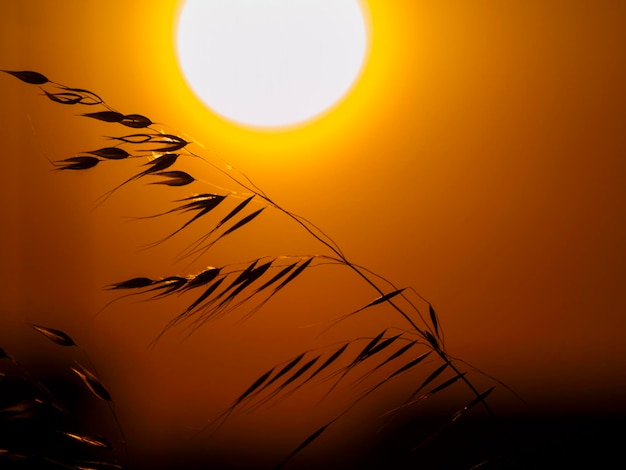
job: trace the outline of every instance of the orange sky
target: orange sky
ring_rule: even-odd
[[[625,125],[624,4],[615,1],[525,2],[368,2],[373,39],[370,59],[359,84],[340,108],[305,128],[272,133],[240,129],[204,109],[186,89],[177,67],[172,44],[176,1],[5,1],[0,7],[0,69],[35,70],[62,84],[93,90],[118,110],[143,114],[203,143],[209,153],[223,158],[248,175],[277,202],[317,223],[342,246],[348,258],[385,276],[399,286],[413,286],[435,306],[444,327],[449,351],[504,381],[524,397],[534,410],[625,412],[626,320]],[[53,173],[43,154],[58,160],[101,145],[110,128],[74,116],[81,111],[49,102],[33,87],[2,73],[3,183],[1,297],[6,320],[1,346],[39,362],[31,332],[21,326],[24,320],[70,330],[90,354],[121,396],[118,406],[131,436],[150,428],[145,446],[173,440],[168,428],[183,435],[219,410],[269,366],[295,355],[306,341],[316,343],[315,334],[300,327],[316,321],[329,303],[350,309],[371,299],[372,292],[354,280],[313,275],[322,293],[301,289],[287,294],[275,309],[239,326],[226,322],[181,342],[184,332],[172,331],[154,350],[146,347],[171,315],[159,304],[116,303],[94,320],[93,314],[112,297],[101,286],[139,275],[164,276],[185,270],[185,264],[170,265],[181,245],[164,245],[158,255],[136,249],[164,235],[175,226],[123,221],[122,216],[152,214],[172,197],[139,184],[119,192],[93,213],[93,200],[129,174],[95,170],[88,174]],[[306,252],[319,249],[305,237],[272,218],[260,225],[254,244],[239,237],[203,264],[247,260],[260,249]],[[294,421],[316,424],[305,398],[294,398],[276,432],[288,435]],[[327,339],[378,332],[386,321],[373,315]],[[501,391],[493,400],[504,409],[520,408],[513,396]],[[245,423],[252,431],[266,414]]]

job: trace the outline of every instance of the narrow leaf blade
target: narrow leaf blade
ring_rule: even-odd
[[[385,302],[402,293],[405,289],[406,288],[402,288],[397,290],[383,295],[379,297],[364,307],[361,309],[363,309]]]
[[[401,367],[388,377],[387,381],[388,380],[413,367],[417,365],[425,359],[431,354],[431,350],[421,355],[420,356]]]
[[[177,187],[184,186],[190,184],[195,181],[194,177],[183,171],[164,171],[153,174],[154,176],[158,176],[166,179],[163,181],[152,182],[151,184],[160,184],[164,185]]]
[[[91,118],[106,122],[119,122],[125,117],[121,113],[113,111],[99,111],[101,112],[87,113],[82,115],[82,116]]]
[[[221,235],[220,238],[224,237],[229,234],[237,230],[250,222],[260,214],[265,208],[261,208],[250,214],[245,217],[232,226]]]
[[[328,423],[317,430],[308,437],[293,451],[279,464],[273,470],[278,470],[283,467],[285,463],[298,453],[308,446],[320,436],[327,428],[331,423]]]
[[[22,81],[26,83],[39,85],[47,83],[49,80],[43,75],[37,72],[31,71],[13,71],[1,70],[6,73],[14,76]]]
[[[90,436],[67,432],[63,431],[58,431],[62,434],[74,440],[75,441],[92,447],[105,449],[110,451],[112,448],[111,444],[105,439],[101,437],[97,436]]]
[[[52,101],[62,104],[72,105],[80,102],[83,98],[79,95],[74,93],[55,93],[57,94],[50,93],[44,90],[45,95]]]
[[[439,367],[427,377],[414,394],[416,394],[421,390],[427,385],[435,379],[447,368],[449,364],[447,362],[445,363]]]
[[[118,122],[128,127],[135,128],[144,128],[149,126],[153,123],[150,119],[142,115],[136,114],[131,114],[123,116]]]
[[[143,288],[151,285],[155,282],[151,279],[146,277],[137,277],[131,279],[110,285],[108,289],[128,289]]]
[[[77,156],[58,161],[54,163],[58,168],[60,170],[84,170],[92,168],[96,166],[100,161],[97,157],[89,156]]]
[[[128,152],[121,148],[117,147],[107,147],[96,150],[87,152],[87,153],[108,159],[119,160],[124,159],[130,156]]]
[[[75,344],[71,337],[62,331],[61,330],[44,327],[39,325],[31,324],[31,327],[49,339],[57,344],[64,346],[74,346]]]
[[[110,394],[104,386],[96,376],[77,362],[76,361],[77,368],[71,368],[79,377],[92,393],[97,397],[105,401],[112,401]]]
[[[493,386],[478,395],[472,400],[463,408],[455,413],[455,415],[451,419],[452,423],[453,422],[460,418],[467,411],[475,406],[479,403],[484,402],[485,398],[496,388]]]
[[[429,304],[429,314],[436,336],[439,337],[439,326],[436,312],[435,311],[431,304]]]

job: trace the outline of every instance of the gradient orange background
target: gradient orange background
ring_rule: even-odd
[[[361,81],[341,106],[307,127],[272,133],[239,128],[204,109],[185,86],[177,67],[173,46],[177,1],[7,1],[0,8],[0,69],[35,70],[62,84],[93,90],[122,112],[143,114],[190,135],[250,177],[277,202],[317,223],[343,247],[348,258],[392,279],[399,286],[411,285],[432,302],[441,317],[450,351],[510,385],[528,402],[528,408],[502,389],[493,397],[502,412],[532,410],[572,413],[626,411],[626,299],[626,182],[625,3],[615,1],[523,2],[367,2],[372,38],[370,57]],[[4,74],[0,75],[3,165],[1,301],[4,315],[1,346],[35,365],[59,351],[33,335],[23,321],[64,329],[86,348],[110,387],[132,451],[156,455],[183,442],[268,367],[298,353],[307,341],[316,344],[315,334],[300,326],[316,321],[329,303],[348,310],[372,299],[370,290],[352,279],[319,277],[321,295],[312,295],[304,283],[249,323],[226,322],[202,329],[183,343],[183,331],[173,331],[153,350],[146,348],[178,305],[117,303],[94,319],[93,314],[111,298],[101,286],[139,275],[162,276],[182,271],[185,264],[169,264],[182,245],[164,245],[157,254],[136,249],[166,234],[175,224],[129,224],[121,216],[151,214],[171,200],[171,194],[137,185],[121,190],[97,211],[90,212],[94,200],[129,174],[96,169],[86,174],[53,173],[43,154],[59,160],[100,146],[112,128],[74,116],[86,111],[49,102],[33,87]],[[282,408],[242,418],[205,446],[214,451],[234,436],[259,446],[285,438],[291,444],[269,452],[268,462],[320,425],[311,402],[297,396]],[[280,221],[269,220],[258,229],[263,233],[253,245],[242,235],[205,263],[244,261],[265,248],[304,253],[318,249],[305,236],[285,235]],[[386,320],[371,314],[363,324],[328,337],[328,341],[380,331]],[[264,432],[268,418],[274,423],[271,432]]]

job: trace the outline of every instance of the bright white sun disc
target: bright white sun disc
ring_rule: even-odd
[[[349,91],[359,74],[364,62],[367,46],[367,31],[362,9],[357,0],[186,0],[180,12],[177,33],[177,50],[180,67],[190,88],[205,105],[224,118],[246,125],[261,127],[280,127],[301,123],[321,114],[333,106]]]

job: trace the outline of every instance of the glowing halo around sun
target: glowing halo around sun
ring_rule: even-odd
[[[183,4],[178,18],[176,45],[179,64],[186,82],[197,97],[212,111],[226,119],[245,126],[268,128],[277,128],[301,124],[316,118],[335,106],[350,90],[363,68],[368,46],[368,33],[363,11],[358,0],[186,0]]]

